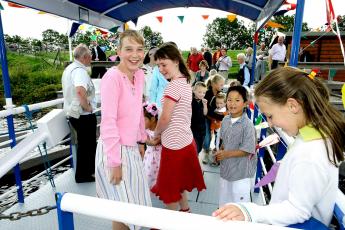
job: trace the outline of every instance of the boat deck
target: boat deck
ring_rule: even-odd
[[[49,183],[27,197],[24,204],[17,204],[4,212],[4,214],[9,214],[13,212],[24,212],[28,210],[35,209],[45,206],[52,206],[56,204],[54,196],[55,192],[68,192],[91,196],[96,196],[95,187],[95,183],[87,183],[77,184],[74,180],[74,173],[73,169],[70,169],[55,179],[56,191],[53,190]],[[207,189],[199,193],[194,189],[189,195],[190,206],[193,213],[206,215],[210,215],[214,210],[218,208],[218,191],[219,187],[218,183],[219,177],[219,167],[214,168],[201,163]],[[50,230],[54,230],[58,229],[58,223],[56,209],[42,216],[30,217],[26,217],[16,221],[0,220],[0,229],[5,230],[9,229],[14,230],[21,229]],[[100,230],[105,229],[111,229],[111,221],[82,215],[74,214],[74,223],[75,229],[92,230],[96,229]],[[154,207],[164,208],[164,204],[152,195],[152,202]],[[255,193],[254,198],[254,202],[258,203],[259,196]],[[202,152],[199,157],[201,158]]]

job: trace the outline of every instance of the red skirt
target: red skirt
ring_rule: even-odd
[[[199,161],[197,155],[196,145],[194,141],[191,144],[181,149],[177,150],[172,150],[162,146],[160,166],[156,183],[151,190],[161,200],[166,204],[171,203],[178,202],[182,198],[181,194],[186,190],[190,192],[196,187],[199,191],[206,189]]]

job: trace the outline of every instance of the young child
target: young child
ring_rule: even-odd
[[[207,71],[208,67],[208,64],[206,60],[202,60],[199,64],[199,66],[200,70],[196,72],[196,77],[195,82],[201,81],[202,82],[206,82],[206,81],[209,77],[209,71]]]
[[[344,160],[345,142],[345,119],[329,102],[329,95],[328,91],[321,81],[296,68],[290,67],[282,67],[271,72],[255,87],[255,96],[261,112],[266,116],[270,126],[276,126],[281,128],[290,136],[295,137],[295,141],[290,145],[280,164],[272,193],[270,204],[266,206],[260,206],[253,203],[228,204],[213,213],[217,218],[225,220],[242,220],[277,225],[297,227],[296,223],[303,223],[298,228],[310,229],[308,223],[319,224],[312,229],[321,229],[322,225],[324,230],[331,222],[338,186],[338,163]]]
[[[148,138],[146,141],[147,148],[146,149],[143,161],[144,167],[148,180],[149,189],[156,183],[156,181],[159,169],[161,154],[162,147],[159,139],[154,139],[154,131],[157,125],[159,111],[157,105],[154,103],[144,104],[144,111],[145,127]]]
[[[224,116],[225,114],[226,116],[226,94],[220,92],[211,100],[215,100],[216,105],[216,109],[213,111],[216,113]],[[217,133],[219,130],[221,126],[221,121],[213,118],[211,118],[211,125],[210,127],[212,135],[213,133]]]
[[[197,153],[199,154],[202,149],[202,145],[204,141],[206,132],[206,125],[207,105],[207,101],[204,97],[206,93],[207,89],[206,84],[200,81],[197,81],[193,88],[192,110],[191,124],[191,128],[193,135],[195,141],[197,146]]]
[[[251,177],[253,179],[256,169],[256,157],[252,158],[247,157],[251,154],[255,153],[255,146],[256,142],[255,137],[255,129],[253,124],[244,111],[247,105],[248,98],[246,89],[241,86],[234,86],[229,88],[227,95],[227,108],[229,112],[228,116],[224,117],[219,135],[222,143],[219,152],[218,150],[215,157],[220,163],[220,173],[219,206],[222,206],[227,203],[232,202],[250,202]]]

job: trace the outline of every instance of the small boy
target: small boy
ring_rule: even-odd
[[[256,171],[256,166],[257,160],[256,156],[249,158],[248,156],[255,153],[256,138],[254,125],[244,112],[248,101],[248,95],[246,89],[242,86],[233,86],[229,88],[227,95],[227,102],[226,102],[229,115],[223,119],[219,135],[222,143],[219,152],[218,150],[215,157],[220,163],[220,186],[219,207],[231,202],[250,202],[250,192],[252,185],[252,179]]]
[[[207,87],[204,82],[199,81],[197,82],[196,82],[193,88],[192,110],[191,127],[192,133],[197,146],[197,150],[198,154],[201,151],[205,136],[206,132],[206,123],[205,125],[206,119],[205,121],[208,110],[207,109],[207,101],[204,97],[206,93],[207,89]]]

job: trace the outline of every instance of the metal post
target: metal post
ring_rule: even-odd
[[[4,92],[6,100],[6,109],[12,109],[13,107],[11,92],[10,84],[10,80],[9,76],[7,59],[5,42],[2,24],[1,11],[0,12],[0,56],[2,68],[3,83],[4,87]],[[19,164],[17,164],[14,168],[14,170],[16,185],[18,187],[17,191],[18,201],[20,203],[24,203],[24,197],[23,193],[21,177]],[[13,148],[16,144],[15,133],[13,121],[13,115],[9,115],[8,114],[7,119],[9,138],[11,140],[11,148]]]
[[[251,73],[250,85],[253,85],[255,78],[256,59],[257,44],[258,40],[258,31],[256,31],[253,38],[253,59],[251,68],[251,72],[250,75]]]
[[[63,194],[59,193],[56,193],[57,201],[57,210],[58,220],[59,230],[74,230],[73,217],[73,213],[69,212],[64,212],[66,211],[61,210],[61,201],[64,195],[64,192]]]
[[[287,147],[287,145],[281,137],[279,144],[278,145],[278,149],[276,159],[277,161],[281,160],[284,156],[287,150],[286,145]]]
[[[260,181],[257,179],[261,178],[262,170],[262,166],[259,159],[260,159],[261,156],[263,159],[265,152],[265,148],[260,148],[257,157],[258,158],[257,165],[257,170],[255,178],[255,184],[256,184]],[[263,140],[262,136],[266,136],[267,129],[265,128],[266,129],[261,129],[260,135],[259,142]],[[254,189],[255,194],[260,192],[260,187]]]
[[[305,0],[298,0],[297,3],[295,19],[294,24],[293,36],[292,41],[292,45],[290,57],[290,66],[292,66],[296,67],[298,63],[299,52],[300,44],[300,40],[302,28],[303,16],[304,10],[304,6]]]

